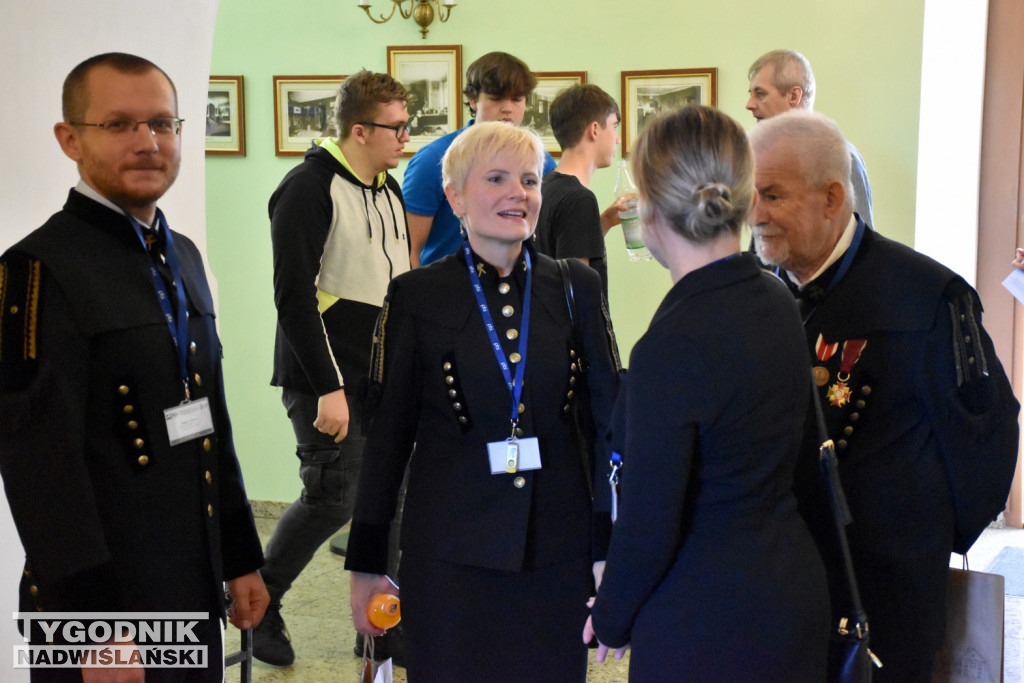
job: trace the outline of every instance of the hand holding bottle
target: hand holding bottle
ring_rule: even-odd
[[[386,630],[392,628],[401,621],[400,601],[398,596],[388,593],[380,593],[375,595],[371,599],[367,609],[367,618],[372,625],[380,629]]]
[[[626,160],[620,160],[618,164],[615,192],[619,200],[619,215],[627,250],[630,260],[634,262],[649,261],[652,257],[642,240],[638,208],[638,198],[637,189],[630,176]]]

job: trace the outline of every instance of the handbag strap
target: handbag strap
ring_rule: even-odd
[[[573,347],[576,353],[576,362],[580,373],[581,381],[578,391],[587,391],[586,377],[589,367],[584,347],[581,321],[574,297],[570,267],[566,259],[557,259],[564,291],[570,321]],[[583,427],[580,423],[580,410],[579,397],[572,404],[572,417],[575,428],[576,437],[580,442],[580,450],[581,462],[588,492],[592,500],[594,496],[593,475],[593,468],[591,463],[589,449],[585,447],[586,437],[582,432]]]
[[[838,470],[838,461],[833,443],[828,435],[818,390],[812,373],[811,379],[812,399],[821,444],[819,448],[819,463],[829,499],[842,558],[852,606],[857,620],[864,630],[868,629],[867,616],[863,609],[857,584],[846,530],[846,526],[853,520],[841,482]]]
[[[557,262],[559,267],[572,330],[572,341],[577,354],[577,362],[582,376],[589,370],[589,364],[587,360],[583,340],[581,323],[574,296],[571,273],[567,259],[558,259]]]

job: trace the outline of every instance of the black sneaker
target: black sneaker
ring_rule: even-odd
[[[286,627],[280,612],[281,608],[281,603],[272,603],[267,608],[262,621],[253,631],[253,656],[260,661],[271,665],[284,667],[289,666],[294,662],[295,656]]]
[[[404,667],[404,640],[400,624],[388,630],[383,636],[374,637],[374,661],[380,662],[390,658],[395,666]],[[353,653],[358,657],[363,657],[364,636],[357,632]]]

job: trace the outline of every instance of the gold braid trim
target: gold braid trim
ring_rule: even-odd
[[[24,357],[28,359],[35,359],[37,355],[38,307],[41,273],[41,261],[33,259],[30,263],[28,289],[26,295],[25,330]]]
[[[607,335],[616,372],[621,372],[622,366],[620,355],[615,334],[606,302],[602,293],[601,300],[601,312],[603,316]]]
[[[384,348],[386,332],[386,326],[390,304],[389,300],[386,297],[376,323],[373,338],[373,346],[371,354],[370,377],[371,381],[377,384],[383,384],[384,368]]]

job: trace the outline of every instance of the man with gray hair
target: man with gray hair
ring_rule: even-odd
[[[840,461],[839,470],[853,519],[848,531],[854,567],[870,628],[871,649],[885,662],[875,680],[928,681],[943,637],[948,566],[951,551],[964,552],[1004,507],[1017,459],[1019,406],[981,321],[981,303],[975,290],[961,277],[935,261],[872,231],[851,209],[847,143],[834,122],[810,111],[791,111],[762,122],[749,134],[755,158],[755,185],[759,199],[750,217],[757,255],[791,287],[800,307],[828,437],[833,438]],[[853,616],[830,510],[817,467],[818,428],[813,413],[806,423],[803,453],[794,484],[801,511],[816,538],[829,574],[834,619]]]
[[[745,108],[759,121],[793,109],[813,110],[816,92],[814,75],[809,61],[799,52],[783,49],[768,52],[757,59],[748,71],[749,97]],[[851,162],[852,203],[853,209],[865,222],[869,228],[875,227],[872,209],[872,193],[863,157],[854,145],[847,141]]]

